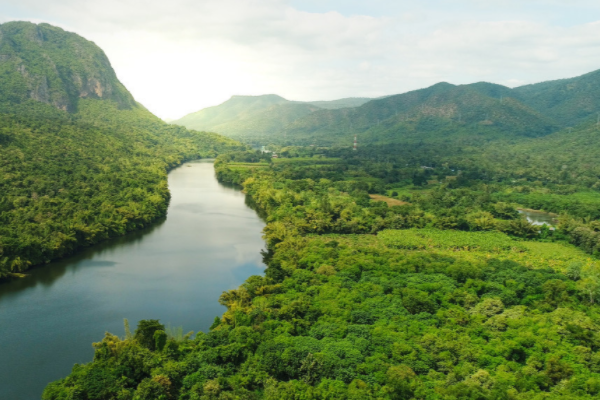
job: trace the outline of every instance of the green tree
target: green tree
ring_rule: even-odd
[[[165,329],[164,325],[160,324],[159,320],[141,320],[139,322],[134,335],[134,339],[143,346],[154,351],[156,342],[155,337],[155,333],[159,331],[164,333]],[[156,338],[162,337],[159,334]]]

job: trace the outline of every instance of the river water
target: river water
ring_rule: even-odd
[[[86,249],[75,256],[31,271],[28,277],[0,285],[0,400],[39,400],[46,384],[69,374],[73,364],[90,362],[93,357],[92,342],[101,341],[105,331],[124,336],[123,318],[128,318],[133,332],[139,319],[160,319],[162,323],[177,327],[182,326],[184,331],[207,331],[216,316],[220,316],[226,308],[218,304],[218,298],[224,290],[236,288],[249,276],[264,273],[260,251],[265,246],[261,236],[264,223],[245,203],[245,196],[239,190],[223,186],[215,180],[213,163],[209,159],[185,164],[170,172],[168,180],[172,197],[167,218],[148,229]]]

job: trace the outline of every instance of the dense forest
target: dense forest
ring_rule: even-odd
[[[1,24],[0,56],[5,62],[0,63],[0,149],[0,279],[17,275],[31,267],[72,253],[79,248],[146,226],[166,213],[169,197],[166,176],[168,169],[186,160],[202,157],[213,157],[220,152],[244,147],[238,143],[215,134],[201,133],[166,124],[138,104],[117,79],[104,54],[97,46],[76,35],[45,24],[18,23]]]
[[[371,100],[358,98],[326,103],[293,103],[274,95],[251,98],[235,97],[221,106],[192,115],[191,120],[233,130],[248,144],[271,144],[277,158],[216,134],[192,131],[162,122],[134,100],[116,76],[102,50],[87,40],[52,26],[17,22],[0,25],[0,248],[0,278],[13,277],[32,266],[68,255],[80,248],[148,225],[166,213],[169,197],[166,176],[169,169],[188,159],[214,156],[218,180],[242,187],[251,206],[266,219],[265,276],[251,276],[240,288],[223,293],[219,301],[228,311],[216,317],[209,331],[183,335],[154,320],[141,320],[132,333],[126,320],[124,336],[109,333],[96,344],[93,363],[74,366],[71,375],[46,387],[44,400],[377,399],[591,399],[600,397],[600,333],[598,299],[600,292],[600,154],[596,119],[598,74],[512,89],[487,83],[457,86],[445,83],[409,93]],[[553,226],[530,224],[521,212],[528,208],[553,213],[557,221]],[[352,135],[360,134],[360,148],[351,150]]]
[[[202,134],[166,124],[152,117],[143,109],[119,110],[113,102],[91,100],[79,101],[79,111],[75,116],[37,102],[23,103],[13,113],[5,112],[0,114],[0,190],[3,194],[0,203],[0,278],[72,253],[79,248],[146,226],[166,213],[169,196],[166,177],[168,169],[186,160],[202,157],[213,157],[220,151],[239,148],[239,144],[214,134]]]
[[[250,277],[240,288],[223,293],[219,301],[228,308],[223,317],[217,317],[209,332],[185,336],[168,334],[158,320],[141,321],[134,333],[120,337],[109,333],[97,344],[93,363],[75,366],[70,376],[47,387],[43,399],[511,399],[596,398],[600,393],[599,325],[600,263],[592,253],[597,251],[589,238],[582,241],[582,231],[596,236],[596,217],[583,208],[570,215],[559,200],[549,205],[562,213],[558,227],[532,226],[516,209],[534,198],[540,183],[524,179],[518,182],[508,175],[491,183],[485,175],[494,171],[458,171],[448,164],[423,168],[417,159],[407,165],[407,160],[376,152],[326,154],[327,149],[287,148],[285,158],[274,159],[260,152],[229,153],[216,158],[217,177],[222,181],[242,185],[251,204],[267,218],[265,263],[266,275]],[[570,190],[586,191],[585,186],[558,181],[542,183],[555,200]]]

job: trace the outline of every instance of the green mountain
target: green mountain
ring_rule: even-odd
[[[52,105],[62,110],[76,111],[80,99],[101,99],[114,101],[120,108],[127,109],[137,106],[131,95],[119,81],[104,52],[94,44],[73,33],[66,35],[62,29],[46,24],[37,25],[21,22],[10,22],[0,25],[0,85],[3,89],[0,93],[0,102],[19,103],[31,99]]]
[[[514,93],[525,103],[542,113],[551,117],[563,126],[574,126],[581,123],[592,115],[597,115],[600,111],[600,70],[577,77],[540,83],[524,86],[514,89]]]
[[[194,113],[174,122],[187,127],[211,130],[239,140],[254,144],[339,145],[351,144],[354,135],[360,135],[361,143],[392,143],[408,141],[453,140],[457,138],[474,137],[485,140],[508,136],[521,137],[543,136],[557,129],[558,123],[525,104],[513,90],[503,86],[483,82],[458,86],[447,83],[440,83],[428,88],[372,100],[358,106],[340,108],[336,106],[358,104],[367,99],[362,99],[357,103],[338,101],[327,106],[320,102],[304,103],[278,101],[267,104],[262,97],[238,99],[234,98],[224,104]]]
[[[218,106],[210,107],[185,116],[179,120],[173,121],[171,123],[185,126],[191,129],[208,130],[213,130],[223,124],[230,123],[238,119],[243,119],[256,113],[277,105],[290,103],[289,101],[279,96],[272,94],[273,95],[251,96],[234,96],[229,100]]]
[[[168,169],[187,159],[216,155],[221,151],[240,147],[238,143],[214,134],[200,133],[164,123],[137,103],[117,78],[105,54],[94,44],[77,35],[46,24],[38,25],[26,22],[10,22],[0,26],[0,188],[0,279],[31,267],[70,254],[80,248],[145,226],[165,215],[169,198],[166,176]]]
[[[207,130],[218,132],[226,132],[227,136],[232,137],[243,138],[247,141],[259,140],[263,134],[274,134],[280,131],[282,127],[314,111],[318,108],[309,104],[289,101],[279,96],[271,94],[260,96],[235,96],[218,106],[210,107],[188,115],[170,123],[185,126],[191,129]]]
[[[209,130],[217,132],[226,132],[226,136],[247,142],[261,144],[268,140],[274,135],[281,133],[282,129],[295,121],[312,113],[320,109],[315,106],[303,103],[299,104],[292,102],[270,107],[261,111],[235,119],[229,122],[223,123]]]
[[[524,86],[513,89],[500,85],[485,82],[456,86],[446,83],[441,83],[428,88],[371,101],[360,107],[346,110],[318,111],[285,127],[284,133],[273,139],[274,142],[283,142],[282,138],[295,138],[295,143],[302,144],[312,143],[325,145],[336,144],[343,138],[345,143],[349,143],[353,134],[360,134],[362,143],[397,143],[426,140],[438,140],[453,141],[458,138],[482,139],[486,140],[505,137],[531,137],[544,136],[560,129],[581,124],[596,116],[600,110],[600,70],[579,77]]]
[[[486,140],[508,136],[543,136],[555,130],[554,122],[517,100],[506,96],[511,93],[509,88],[487,83],[457,86],[446,83],[440,83],[431,87],[371,101],[360,107],[341,110],[325,110],[316,112],[291,124],[285,128],[285,135],[294,139],[295,143],[325,145],[349,143],[353,135],[360,135],[362,143],[393,143],[409,141],[452,140],[458,137],[474,137]]]
[[[324,101],[306,102],[290,101],[273,94],[260,96],[235,96],[218,106],[210,107],[188,115],[170,123],[184,126],[190,129],[206,130],[219,132],[229,137],[238,139],[250,143],[263,143],[270,141],[272,137],[276,136],[285,131],[286,127],[295,121],[323,108],[333,110],[359,106],[369,101],[369,98],[348,98],[331,101]]]
[[[191,128],[208,129],[252,144],[350,145],[354,135],[359,135],[362,144],[378,144],[429,141],[460,142],[467,138],[475,143],[503,138],[513,138],[545,136],[562,128],[579,125],[600,111],[600,70],[579,77],[524,86],[513,89],[500,85],[484,82],[458,86],[447,83],[440,83],[424,89],[377,99],[353,98],[327,102],[312,102],[308,103],[290,102],[276,95],[234,98],[221,105],[200,111],[173,122]]]
[[[374,99],[362,97],[352,97],[329,101],[314,101],[308,102],[311,104],[320,108],[327,109],[336,109],[347,108],[358,107]]]
[[[497,143],[477,149],[472,152],[474,161],[470,166],[465,162],[468,157],[463,157],[462,161],[465,168],[473,169],[475,165],[480,168],[491,171],[500,176],[511,176],[515,179],[525,179],[532,182],[544,182],[552,184],[564,184],[581,186],[596,190],[600,189],[600,146],[598,146],[598,137],[600,133],[600,127],[596,122],[596,118],[591,118],[574,128],[564,129],[546,136],[501,145]],[[571,205],[568,211],[572,212],[575,206]],[[546,209],[548,207],[538,206]]]

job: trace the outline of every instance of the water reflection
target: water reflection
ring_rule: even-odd
[[[255,211],[258,216],[266,223],[267,219],[267,215],[265,211],[259,208],[258,206],[252,197],[248,196],[245,197],[245,202],[246,206]]]
[[[21,400],[38,399],[45,385],[68,374],[73,364],[91,361],[93,354],[91,343],[100,340],[106,330],[123,336],[122,318],[128,318],[132,324],[141,319],[155,318],[175,326],[183,326],[185,331],[207,330],[215,316],[221,315],[224,309],[217,301],[222,291],[237,287],[250,275],[263,273],[264,267],[261,257],[263,222],[253,210],[245,204],[245,195],[236,189],[221,185],[215,180],[213,164],[209,162],[193,162],[169,172],[169,185],[172,196],[167,218],[148,229],[86,249],[74,257],[32,270],[30,276],[0,286],[0,378],[1,398]]]
[[[518,212],[526,216],[526,218],[532,225],[541,226],[545,224],[549,226],[553,226],[557,225],[558,221],[557,215],[555,214],[534,210],[523,209],[519,209]]]
[[[27,289],[40,285],[47,287],[51,287],[54,282],[62,277],[65,273],[69,272],[74,273],[76,269],[86,267],[109,267],[118,264],[114,261],[107,261],[97,260],[106,250],[113,250],[140,242],[145,235],[149,234],[161,226],[165,222],[166,218],[162,218],[153,225],[144,229],[130,233],[124,236],[107,241],[91,246],[68,258],[45,265],[39,266],[31,270],[27,271],[27,277],[23,278],[15,278],[8,284],[4,284],[0,285],[0,307],[3,297],[9,296],[13,293],[20,293]]]

